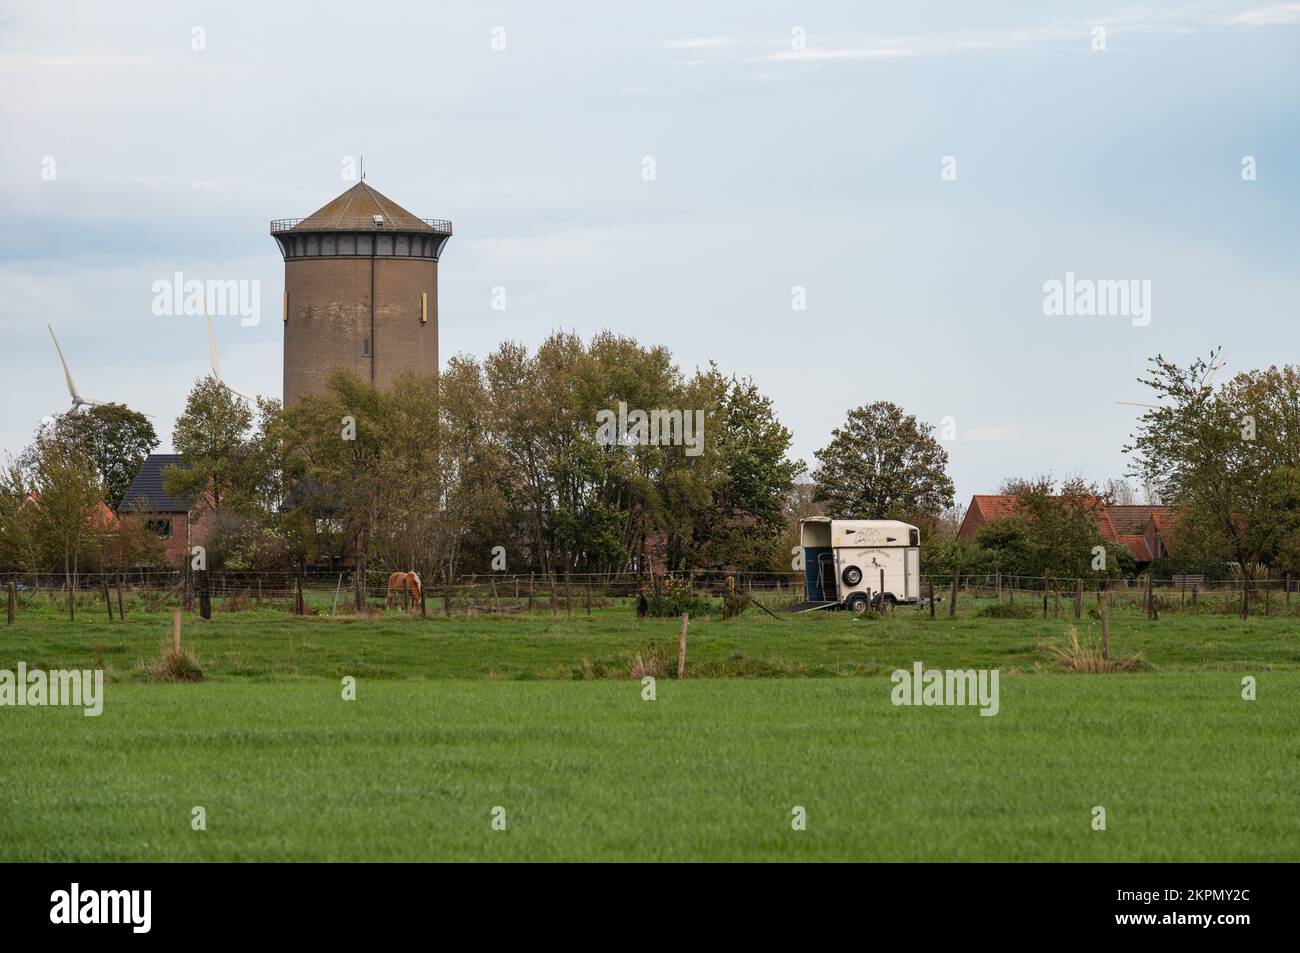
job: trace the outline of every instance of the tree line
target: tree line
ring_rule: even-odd
[[[483,571],[595,573],[720,567],[745,571],[788,571],[803,516],[904,519],[921,527],[923,571],[947,574],[954,568],[1028,576],[1125,575],[1135,567],[1128,551],[1101,538],[1095,501],[1117,502],[1123,482],[1102,488],[1079,479],[1010,479],[999,489],[1020,501],[1015,512],[982,528],[974,541],[955,539],[960,519],[945,449],[930,426],[887,400],[853,408],[820,451],[809,483],[804,462],[790,456],[792,437],[755,383],[710,365],[683,374],[666,349],[607,332],[588,340],[557,331],[532,350],[508,341],[482,360],[458,354],[438,376],[407,375],[388,391],[340,370],[324,389],[289,408],[262,398],[252,407],[209,377],[196,382],[171,433],[183,465],[165,473],[166,491],[193,502],[212,569],[275,570],[311,565],[352,566],[359,590],[369,570],[414,569],[432,580]],[[1300,572],[1300,372],[1293,366],[1240,373],[1214,390],[1200,385],[1214,355],[1183,367],[1156,356],[1144,381],[1162,402],[1142,417],[1125,449],[1151,500],[1177,505],[1174,557],[1155,569],[1206,573]],[[32,444],[0,473],[0,566],[27,570],[61,568],[71,582],[78,572],[162,564],[161,546],[142,521],[106,522],[158,438],[147,418],[118,404],[66,413],[41,427]],[[669,421],[668,434],[698,413],[703,423],[698,453],[680,439],[646,440],[637,413]],[[631,423],[611,437],[604,425],[616,417]]]

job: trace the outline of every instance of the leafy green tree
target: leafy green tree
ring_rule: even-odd
[[[255,495],[252,488],[256,482],[251,471],[252,462],[249,444],[254,414],[245,401],[232,394],[212,377],[208,376],[198,381],[187,397],[185,409],[176,422],[172,437],[173,448],[182,456],[183,466],[170,468],[163,474],[166,492],[179,497],[198,499],[197,509],[218,512],[224,507],[249,503]]]
[[[1029,480],[1012,479],[1003,483],[1001,494],[1016,497],[1016,514],[992,521],[977,534],[977,541],[989,556],[993,570],[1028,577],[1039,577],[1045,572],[1053,578],[1091,578],[1100,574],[1113,577],[1133,568],[1132,556],[1119,544],[1106,542],[1101,532],[1100,519],[1104,502],[1098,488],[1079,479],[1066,480],[1058,489],[1050,476]],[[1105,550],[1104,570],[1093,570],[1097,546]]]
[[[57,417],[49,428],[54,440],[76,444],[94,465],[105,488],[106,502],[111,510],[116,510],[144,460],[160,443],[148,417],[121,404],[111,403],[67,412]]]
[[[31,475],[30,487],[34,497],[29,511],[33,536],[45,550],[62,560],[70,619],[75,619],[75,588],[81,560],[100,534],[111,532],[111,515],[104,509],[102,484],[95,465],[79,446],[45,435],[39,437],[26,454],[26,468]]]
[[[832,432],[831,443],[815,454],[820,464],[812,476],[818,487],[817,499],[825,503],[827,514],[835,518],[881,519],[894,518],[905,519],[921,514],[937,514],[954,505],[954,485],[946,473],[947,453],[933,436],[933,426],[920,422],[892,402],[880,401],[850,410],[845,424]]]
[[[1206,385],[1216,354],[1181,367],[1159,355],[1149,360],[1145,382],[1163,405],[1144,414],[1125,452],[1133,454],[1133,474],[1152,486],[1159,497],[1180,507],[1173,535],[1180,560],[1208,563],[1223,560],[1235,563],[1247,581],[1253,580],[1264,564],[1290,565],[1291,555],[1300,550],[1300,368],[1293,365],[1239,373],[1216,389]]]

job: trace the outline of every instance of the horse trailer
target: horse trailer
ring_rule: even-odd
[[[802,611],[843,606],[855,612],[862,612],[882,599],[890,604],[915,603],[920,601],[919,532],[918,527],[896,520],[833,520],[827,517],[813,517],[801,520],[800,529],[807,602],[795,608]]]

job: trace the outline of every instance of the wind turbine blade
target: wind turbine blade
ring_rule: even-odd
[[[211,365],[215,379],[219,382],[221,382],[213,324],[211,318],[206,309],[206,295],[203,301],[203,311],[207,325],[207,329],[210,353],[210,357]]]
[[[47,324],[47,328],[54,343],[62,365],[69,394],[75,403],[80,401],[66,361],[51,326]]]
[[[1213,381],[1219,370],[1223,367],[1225,362],[1221,362],[1211,366],[1202,382],[1201,389],[1204,390],[1208,389],[1212,386]]]
[[[1125,401],[1115,401],[1114,403],[1120,405],[1141,407],[1159,410],[1166,409],[1163,405],[1154,405],[1145,403]]]
[[[242,390],[224,382],[221,383],[232,393],[250,402],[250,404],[256,404],[256,397],[243,391]]]

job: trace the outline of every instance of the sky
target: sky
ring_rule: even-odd
[[[1138,409],[1114,401],[1152,399],[1136,380],[1157,352],[1183,364],[1222,346],[1224,372],[1296,362],[1300,191],[1300,3],[776,2],[538,3],[5,3],[0,18],[0,452],[20,452],[42,419],[70,402],[46,323],[53,324],[81,394],[149,412],[165,448],[190,386],[209,369],[203,317],[154,314],[155,282],[174,277],[259,283],[261,320],[216,319],[222,376],[243,389],[281,396],[283,262],[267,230],[270,219],[306,216],[347,188],[363,154],[368,183],[417,215],[455,222],[440,264],[440,353],[485,356],[507,339],[534,346],[557,328],[590,336],[605,328],[670,348],[684,373],[710,362],[756,382],[794,436],[793,453],[810,464],[852,407],[888,399],[937,428],[961,503],[1015,476],[1119,478]],[[1123,282],[1134,294],[1123,313],[1051,313],[1047,288],[1078,282]]]

